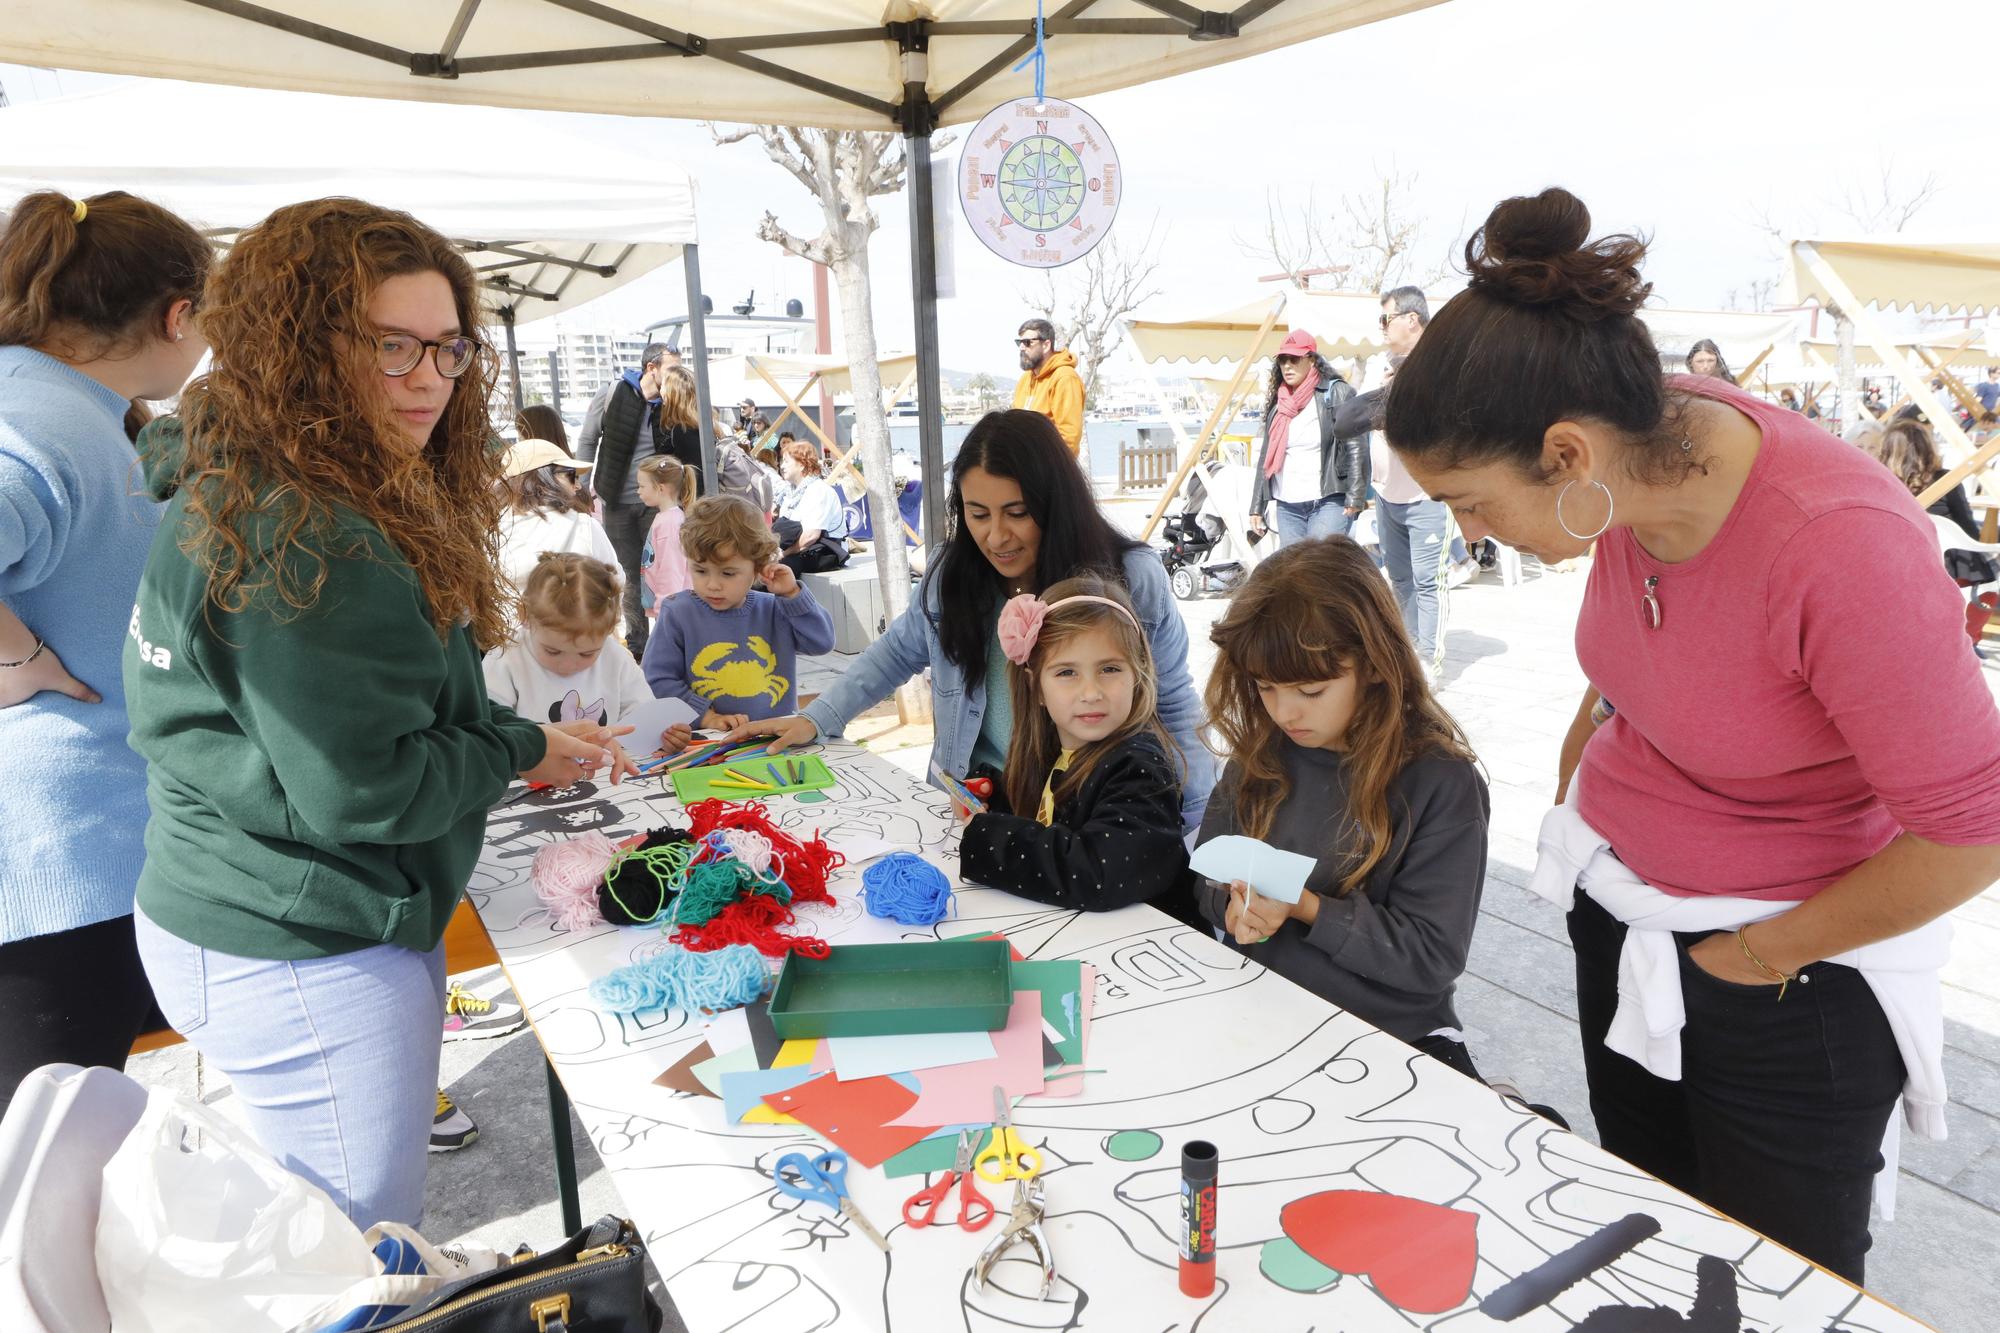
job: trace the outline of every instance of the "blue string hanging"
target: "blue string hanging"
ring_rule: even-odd
[[[1046,70],[1045,29],[1042,0],[1037,0],[1035,24],[1035,45],[1033,50],[1011,68],[1016,74],[1031,61],[1035,66],[1034,78],[1035,101],[1038,107],[1045,102],[1045,76]]]
[[[628,1014],[671,1008],[689,1012],[704,1011],[717,1012],[747,1004],[762,996],[771,978],[760,951],[748,945],[733,945],[709,952],[694,952],[671,946],[665,952],[619,969],[591,983],[592,998],[609,1013]]]
[[[862,877],[866,909],[872,915],[910,925],[932,925],[950,913],[954,897],[949,878],[939,869],[912,853],[898,852],[882,857],[864,869]]]

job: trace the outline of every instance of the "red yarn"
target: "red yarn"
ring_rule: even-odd
[[[672,936],[670,941],[693,952],[708,952],[733,944],[749,944],[771,958],[794,952],[815,958],[825,958],[831,950],[827,942],[815,936],[792,934],[778,930],[777,926],[796,924],[795,914],[776,897],[749,893],[724,909],[702,927],[682,925]]]
[[[845,864],[845,856],[830,847],[816,829],[811,841],[804,843],[777,828],[767,817],[767,808],[761,801],[728,802],[712,797],[687,808],[696,841],[719,828],[751,829],[767,838],[781,861],[781,877],[792,891],[793,902],[835,902],[826,885],[831,873]]]

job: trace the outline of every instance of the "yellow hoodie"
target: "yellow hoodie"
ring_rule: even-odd
[[[1017,384],[1011,406],[1040,412],[1051,420],[1074,455],[1079,452],[1082,437],[1085,393],[1073,354],[1066,350],[1051,352],[1037,370],[1023,374]]]

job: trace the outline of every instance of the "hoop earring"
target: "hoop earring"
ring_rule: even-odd
[[[1603,491],[1607,502],[1607,514],[1604,521],[1597,530],[1589,534],[1580,533],[1571,528],[1563,516],[1562,507],[1563,498],[1576,483],[1573,479],[1566,484],[1558,494],[1555,505],[1556,516],[1559,524],[1565,532],[1574,539],[1585,542],[1594,541],[1607,530],[1611,523],[1615,504],[1609,488],[1592,478],[1590,484]]]

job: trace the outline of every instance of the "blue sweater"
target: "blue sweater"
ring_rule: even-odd
[[[796,596],[784,599],[765,591],[750,591],[744,603],[727,611],[715,611],[691,590],[680,591],[661,602],[657,623],[647,641],[642,667],[655,696],[679,698],[697,712],[742,713],[755,720],[792,713],[795,707],[797,653],[816,655],[832,651],[836,637],[831,617],[802,584]]]
[[[95,706],[46,692],[0,714],[0,752],[14,759],[0,803],[6,830],[0,841],[0,943],[72,929],[130,914],[143,857],[142,837],[147,820],[144,761],[130,749],[121,659],[140,578],[158,521],[159,507],[142,493],[134,452],[121,427],[129,403],[98,382],[31,348],[0,346],[0,600],[56,652],[70,672],[104,697]]]

